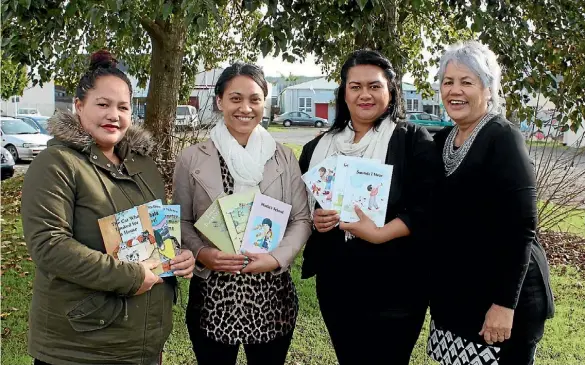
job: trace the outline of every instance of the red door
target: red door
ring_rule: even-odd
[[[318,117],[326,119],[328,119],[328,103],[315,103],[315,116]]]

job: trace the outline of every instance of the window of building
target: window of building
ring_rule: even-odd
[[[418,111],[419,109],[419,100],[417,99],[406,99],[406,104],[407,102],[406,108],[407,106],[407,111]]]
[[[312,98],[310,97],[300,97],[299,100],[299,111],[303,112],[312,113]]]

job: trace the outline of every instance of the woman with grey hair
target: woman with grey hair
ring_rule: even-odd
[[[478,42],[467,42],[451,46],[441,58],[439,73],[441,97],[447,112],[456,125],[438,132],[434,139],[443,157],[445,173],[435,194],[440,215],[448,218],[449,223],[444,222],[437,229],[436,241],[433,246],[431,314],[432,319],[427,351],[432,358],[444,365],[450,364],[533,365],[537,342],[543,337],[545,320],[554,314],[554,306],[549,281],[549,270],[544,252],[535,235],[537,218],[536,203],[535,173],[521,133],[500,114],[499,99],[501,70],[494,53]]]

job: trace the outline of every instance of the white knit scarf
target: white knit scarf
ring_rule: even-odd
[[[234,179],[234,193],[241,192],[258,186],[263,178],[264,167],[267,161],[274,156],[276,149],[276,142],[267,130],[259,124],[254,129],[249,137],[246,147],[241,146],[228,130],[223,119],[214,126],[210,133],[210,136],[215,146],[225,161],[230,173]]]
[[[310,161],[310,169],[328,157],[335,155],[342,155],[375,159],[384,164],[392,135],[397,124],[389,118],[384,119],[377,129],[372,128],[362,137],[358,143],[354,143],[355,132],[353,130],[351,121],[342,131],[334,134],[328,133],[323,136],[318,143],[314,151]],[[309,205],[312,218],[313,216],[316,200],[308,189]]]

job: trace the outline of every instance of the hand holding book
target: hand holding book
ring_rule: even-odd
[[[375,224],[373,220],[369,217],[356,205],[354,208],[359,220],[355,222],[351,223],[347,223],[343,222],[340,223],[340,229],[350,232],[351,234],[364,240],[373,243],[382,243],[387,241],[382,234],[382,230]]]
[[[336,210],[327,210],[319,208],[315,210],[313,220],[314,225],[318,232],[323,233],[327,232],[333,229],[340,221],[340,216]]]
[[[270,254],[266,253],[254,253],[242,252],[249,258],[250,262],[240,271],[243,273],[258,273],[274,271],[280,267],[280,265],[276,259]]]
[[[145,261],[140,263],[142,266],[145,273],[145,276],[142,284],[138,290],[134,295],[140,295],[151,290],[154,285],[158,284],[163,282],[162,278],[151,271],[155,269],[161,264],[157,261]]]
[[[241,271],[247,258],[243,255],[239,255],[225,252],[213,247],[205,247],[199,251],[197,259],[200,262],[207,268],[214,271],[219,271],[236,273]]]

